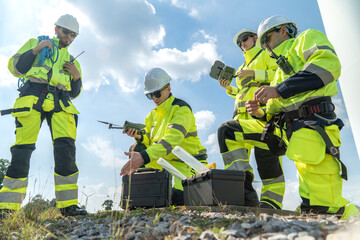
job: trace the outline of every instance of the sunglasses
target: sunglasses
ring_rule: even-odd
[[[74,38],[78,35],[76,33],[64,28],[61,28],[62,31],[64,35],[69,35],[73,38]]]
[[[276,27],[278,28],[275,28],[267,33],[265,37],[264,35],[261,40],[261,45],[265,44],[263,43],[268,43],[268,42],[270,38],[269,33],[270,35],[270,33],[275,31],[278,32],[280,31],[281,27]]]
[[[247,35],[245,36],[241,39],[238,41],[238,46],[241,47],[241,43],[244,42],[246,42],[249,38],[255,36],[253,35]]]
[[[149,100],[152,100],[153,96],[157,98],[160,98],[161,96],[161,92],[169,86],[166,86],[161,89],[151,93],[147,93],[146,96]]]

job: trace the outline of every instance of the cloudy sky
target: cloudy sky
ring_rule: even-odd
[[[117,130],[110,130],[96,120],[101,120],[121,124],[125,121],[142,122],[147,114],[155,105],[143,95],[143,78],[146,71],[153,67],[162,67],[173,77],[172,90],[174,95],[186,101],[191,105],[197,120],[198,132],[202,142],[208,149],[210,163],[215,162],[220,169],[224,167],[217,144],[216,131],[220,124],[232,118],[234,100],[226,95],[224,89],[213,79],[207,75],[214,60],[221,60],[230,66],[237,68],[244,60],[242,53],[232,42],[233,36],[240,30],[245,28],[256,31],[261,20],[272,15],[284,15],[296,22],[300,31],[312,28],[325,32],[316,0],[297,1],[281,0],[266,1],[212,0],[205,1],[193,0],[112,0],[102,1],[90,0],[86,1],[46,0],[31,1],[19,0],[1,0],[0,5],[0,13],[2,17],[0,24],[0,109],[11,108],[17,96],[17,79],[12,76],[7,69],[7,61],[29,38],[41,35],[54,36],[54,23],[59,16],[68,13],[74,15],[80,23],[80,34],[69,48],[70,53],[75,56],[81,52],[86,51],[79,59],[83,74],[83,90],[80,96],[73,102],[80,112],[79,119],[77,143],[77,163],[80,170],[79,187],[79,200],[82,205],[87,203],[87,209],[93,212],[102,209],[101,204],[107,199],[112,199],[118,205],[121,193],[121,184],[120,169],[127,160],[124,153],[134,141]],[[32,155],[27,198],[40,194],[49,199],[54,198],[53,163],[52,146],[48,126],[44,124],[39,134],[36,151]],[[344,196],[360,205],[360,195],[358,171],[360,164],[341,94],[336,97],[337,112],[347,125],[342,131],[342,158],[348,167],[350,179],[344,183]],[[283,208],[293,210],[299,205],[297,174],[293,163],[284,156],[283,160],[287,186]],[[15,142],[14,132],[15,128],[14,119],[10,116],[0,117],[0,158],[11,159],[9,147]],[[255,186],[260,189],[259,178],[256,174]],[[256,164],[252,157],[251,164],[256,170]]]

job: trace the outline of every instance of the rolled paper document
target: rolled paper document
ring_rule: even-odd
[[[209,169],[198,160],[182,148],[178,146],[176,146],[172,151],[173,155],[174,154],[182,160],[188,165],[192,168],[197,172],[200,173],[209,171]]]
[[[168,162],[164,159],[162,158],[158,158],[160,159],[156,162],[170,173],[176,178],[180,180],[186,179],[186,176],[184,175],[178,170]]]

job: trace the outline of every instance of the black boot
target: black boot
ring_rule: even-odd
[[[246,174],[244,186],[245,202],[245,206],[256,207],[260,206],[259,205],[259,202],[257,194],[255,190],[252,185],[252,182],[254,177],[252,173],[248,171],[245,171]]]
[[[60,211],[62,215],[66,217],[67,216],[71,216],[86,215],[88,214],[86,210],[84,209],[82,209],[76,205],[71,205],[71,206],[63,208],[60,208]]]

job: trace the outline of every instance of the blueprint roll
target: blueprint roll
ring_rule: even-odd
[[[182,148],[178,146],[176,146],[172,151],[173,155],[174,154],[182,160],[188,165],[192,168],[197,172],[200,173],[209,171],[209,169],[199,161],[186,151]]]
[[[161,166],[176,178],[180,180],[180,181],[186,179],[186,176],[182,174],[182,173],[169,163],[169,162],[162,158],[158,158],[160,159],[156,162]]]

